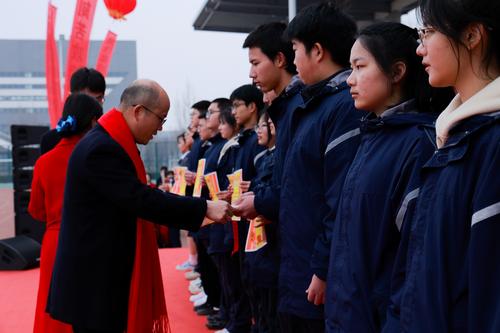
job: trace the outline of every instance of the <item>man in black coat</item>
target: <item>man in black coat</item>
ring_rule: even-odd
[[[136,251],[136,239],[141,219],[189,230],[199,230],[205,216],[214,221],[227,221],[230,215],[229,204],[222,202],[215,202],[198,198],[183,197],[153,189],[141,182],[136,162],[129,151],[113,133],[101,120],[98,125],[85,136],[75,148],[69,162],[65,189],[63,214],[58,246],[47,307],[51,317],[72,324],[75,332],[123,332],[127,325],[128,304]],[[119,108],[109,111],[122,126],[121,132],[127,132],[133,150],[137,148],[134,143],[147,144],[162,127],[170,106],[168,95],[155,81],[137,80],[123,92]]]

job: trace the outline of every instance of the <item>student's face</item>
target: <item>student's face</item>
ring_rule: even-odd
[[[184,134],[185,141],[187,149],[190,149],[193,143],[193,132],[190,131],[186,131]]]
[[[268,122],[262,118],[261,118],[257,126],[257,132],[258,144],[262,146],[266,146],[268,144],[269,140],[268,128],[269,126]]]
[[[186,143],[185,139],[181,138],[179,138],[177,142],[177,146],[179,150],[181,153],[185,153],[187,151],[186,147]]]
[[[305,45],[301,42],[296,39],[292,40],[293,49],[295,54],[294,63],[296,66],[298,74],[300,78],[304,83],[304,84],[308,85],[316,83],[314,74],[315,70],[314,62],[310,55],[306,51]]]
[[[207,116],[206,125],[213,133],[217,133],[218,131],[219,122],[220,114],[220,109],[217,103],[211,103],[208,109]]]
[[[92,91],[87,88],[86,88],[80,92],[95,98],[98,102],[99,102],[101,106],[103,105],[105,98],[104,94],[105,93]]]
[[[259,47],[251,47],[248,51],[249,60],[250,64],[250,71],[249,76],[252,80],[254,84],[260,88],[263,92],[267,92],[275,89],[278,85],[280,81],[280,70],[272,60],[265,55]]]
[[[417,49],[417,54],[423,58],[422,62],[425,69],[429,76],[429,84],[434,87],[443,87],[454,86],[458,78],[459,64],[456,54],[458,49],[460,59],[460,63],[464,63],[469,60],[464,56],[466,53],[463,47],[454,47],[454,43],[443,34],[433,29],[429,28],[422,42]]]
[[[207,124],[207,120],[203,118],[204,119],[199,119],[198,130],[200,137],[203,140],[207,140],[211,138],[211,131],[208,129]]]
[[[240,127],[244,127],[251,119],[253,114],[252,110],[255,108],[255,104],[251,103],[247,106],[243,100],[235,99],[232,103],[233,107],[232,109],[232,113],[235,118],[237,123]]]
[[[235,133],[235,129],[226,122],[220,122],[219,125],[218,129],[221,135],[224,139],[229,139],[233,137]]]
[[[199,110],[193,108],[192,110],[191,108],[190,121],[190,127],[196,131],[196,130],[198,127],[199,116],[200,114]]]
[[[387,76],[381,70],[373,55],[357,40],[354,44],[351,50],[350,60],[352,69],[352,72],[348,78],[347,82],[351,88],[351,95],[354,100],[356,108],[374,112],[378,114],[385,110],[392,94],[392,85]]]

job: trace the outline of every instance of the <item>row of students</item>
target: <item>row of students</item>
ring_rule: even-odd
[[[269,56],[262,45],[272,40],[275,24],[260,27],[249,36],[255,39],[263,31],[262,41],[248,45],[252,79],[264,91],[274,91],[278,96],[269,109],[278,131],[272,183],[243,198],[235,207],[238,214],[249,217],[263,215],[277,223],[281,240],[278,308],[281,330],[287,332],[327,331],[332,332],[436,332],[499,331],[498,269],[494,266],[500,254],[494,239],[498,233],[500,214],[498,174],[499,156],[499,72],[500,59],[499,4],[487,1],[450,1],[424,0],[420,5],[425,28],[418,32],[397,23],[379,23],[364,29],[354,42],[356,30],[353,22],[329,2],[305,8],[291,22],[284,34],[292,41],[298,73],[305,86],[297,91],[283,88],[292,83],[285,48]],[[447,108],[452,92],[450,86],[458,93]],[[353,71],[345,70],[349,63]]]

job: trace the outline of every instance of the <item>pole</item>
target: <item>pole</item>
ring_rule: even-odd
[[[289,22],[295,17],[297,10],[297,0],[288,0],[288,18]]]

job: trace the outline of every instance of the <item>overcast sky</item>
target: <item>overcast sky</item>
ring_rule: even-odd
[[[233,89],[243,84],[249,83],[247,52],[241,46],[247,34],[195,31],[192,24],[207,0],[137,0],[137,5],[134,11],[128,15],[126,21],[118,22],[109,17],[103,0],[98,0],[91,37],[92,40],[103,40],[108,29],[118,34],[118,40],[135,40],[137,44],[138,77],[157,80],[166,89],[172,100],[172,111],[167,122],[167,128],[171,128],[179,123],[176,113],[189,110],[178,110],[183,101],[190,99],[194,100],[227,97]],[[13,1],[2,1],[2,7],[0,11],[0,39],[45,39],[47,20],[47,0],[17,0]],[[56,23],[56,38],[63,33],[69,39],[76,0],[53,0],[52,3],[58,8]]]
[[[108,16],[103,0],[98,0],[91,37],[94,40],[103,40],[108,29],[118,34],[118,40],[135,40],[137,44],[138,77],[157,80],[166,89],[172,99],[172,106],[166,128],[175,128],[188,118],[178,116],[182,111],[186,116],[189,111],[180,107],[188,100],[213,99],[219,97],[227,97],[235,87],[251,82],[248,76],[249,67],[246,51],[241,46],[247,34],[217,32],[195,31],[192,24],[207,0],[137,0],[137,5],[134,11],[128,15],[126,21],[115,21]],[[47,20],[47,0],[16,0],[3,2],[0,12],[0,39],[45,39]],[[58,8],[56,24],[56,38],[63,33],[69,39],[76,0],[53,0],[52,3]],[[414,18],[405,18],[404,23],[414,25]]]

